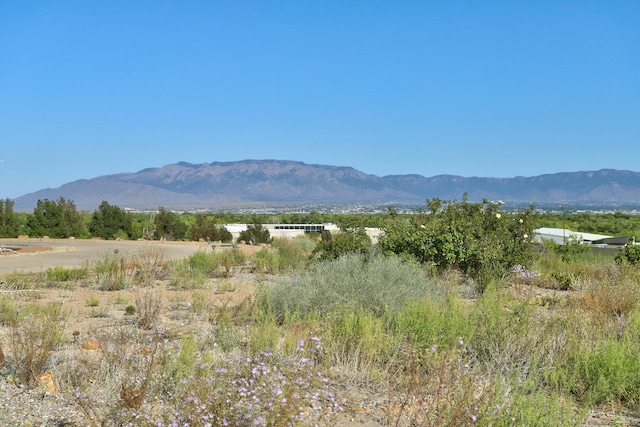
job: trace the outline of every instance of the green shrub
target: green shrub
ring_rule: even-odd
[[[211,264],[213,272],[217,275],[221,275],[225,277],[229,277],[233,275],[233,268],[244,265],[246,261],[246,257],[242,251],[236,248],[235,249],[211,253]]]
[[[567,356],[556,370],[548,373],[547,378],[551,384],[576,396],[579,401],[587,405],[601,405],[606,404],[623,405],[627,407],[640,404],[640,378],[638,374],[640,367],[640,349],[637,343],[632,343],[627,340],[620,340],[614,337],[592,342],[584,342],[574,341],[566,348]]]
[[[615,257],[615,261],[619,264],[623,264],[627,263],[632,265],[636,265],[640,264],[640,246],[635,244],[631,245],[626,245]]]
[[[315,259],[328,260],[336,259],[343,255],[356,253],[359,254],[365,254],[372,249],[372,244],[370,239],[363,228],[357,228],[353,229],[347,229],[337,233],[333,234],[330,240],[323,240],[317,244],[312,254]]]
[[[212,254],[201,251],[199,251],[190,255],[187,259],[187,263],[190,269],[197,271],[201,273],[205,276],[210,276],[213,270],[212,263]]]
[[[405,262],[394,256],[373,255],[369,257],[355,254],[350,254],[332,261],[320,262],[308,270],[287,278],[283,278],[268,291],[266,302],[279,319],[284,319],[288,313],[296,312],[301,316],[315,313],[326,314],[342,307],[348,307],[354,309],[362,308],[381,316],[386,312],[397,313],[409,299],[422,298],[429,294],[435,299],[439,298],[439,293],[425,273],[418,265]]]
[[[249,347],[252,354],[257,354],[261,352],[274,352],[278,349],[281,335],[275,316],[271,313],[267,313],[256,309],[256,320],[250,325],[249,340]]]
[[[262,273],[275,274],[279,273],[281,270],[281,258],[278,249],[274,248],[262,248],[257,252],[253,255],[252,259],[254,264],[254,269],[258,272]]]
[[[500,212],[500,203],[489,202],[485,200],[481,203],[469,203],[464,195],[462,202],[434,200],[427,200],[428,212],[419,212],[409,218],[392,213],[383,228],[384,232],[379,239],[379,245],[385,252],[413,257],[421,263],[435,266],[438,271],[444,271],[452,267],[458,268],[476,280],[478,291],[482,292],[491,281],[499,279],[517,265],[528,267],[534,258],[533,247],[533,231],[536,226],[533,215],[533,207],[521,212],[504,213]]]

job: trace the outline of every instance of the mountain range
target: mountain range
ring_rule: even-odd
[[[79,210],[95,210],[104,199],[111,205],[134,209],[155,209],[162,206],[168,209],[205,209],[218,210],[245,207],[267,207],[334,204],[339,205],[378,205],[424,203],[425,199],[434,198],[460,200],[464,192],[472,202],[487,199],[518,203],[634,205],[640,204],[640,173],[610,169],[594,171],[566,172],[529,177],[499,178],[444,175],[425,177],[417,174],[380,176],[364,173],[351,167],[329,166],[282,160],[244,160],[232,162],[217,162],[197,164],[181,162],[131,173],[121,173],[74,181],[55,188],[48,188],[16,198],[14,204],[15,211],[31,211],[39,200],[56,200],[62,197],[73,201]]]

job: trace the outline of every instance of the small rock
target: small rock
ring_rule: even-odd
[[[41,384],[45,387],[47,392],[52,393],[52,394],[57,392],[56,387],[52,377],[51,374],[47,373],[38,378]]]
[[[92,351],[97,350],[101,346],[100,342],[94,339],[92,340],[90,340],[83,343],[81,347],[86,350],[88,350]]]

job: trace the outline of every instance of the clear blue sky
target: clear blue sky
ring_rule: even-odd
[[[252,159],[276,159],[352,167],[375,175],[404,174],[509,177],[608,168],[640,171],[640,1],[311,1],[182,1],[0,0],[0,161],[0,198],[13,197],[72,181],[185,161],[195,163]]]

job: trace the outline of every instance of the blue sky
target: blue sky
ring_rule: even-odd
[[[352,167],[375,175],[404,174],[509,177],[608,168],[640,171],[640,2],[636,1],[260,1],[60,1],[0,0],[0,161],[0,198],[13,197],[72,181],[185,161],[195,163],[252,159],[276,159]]]

